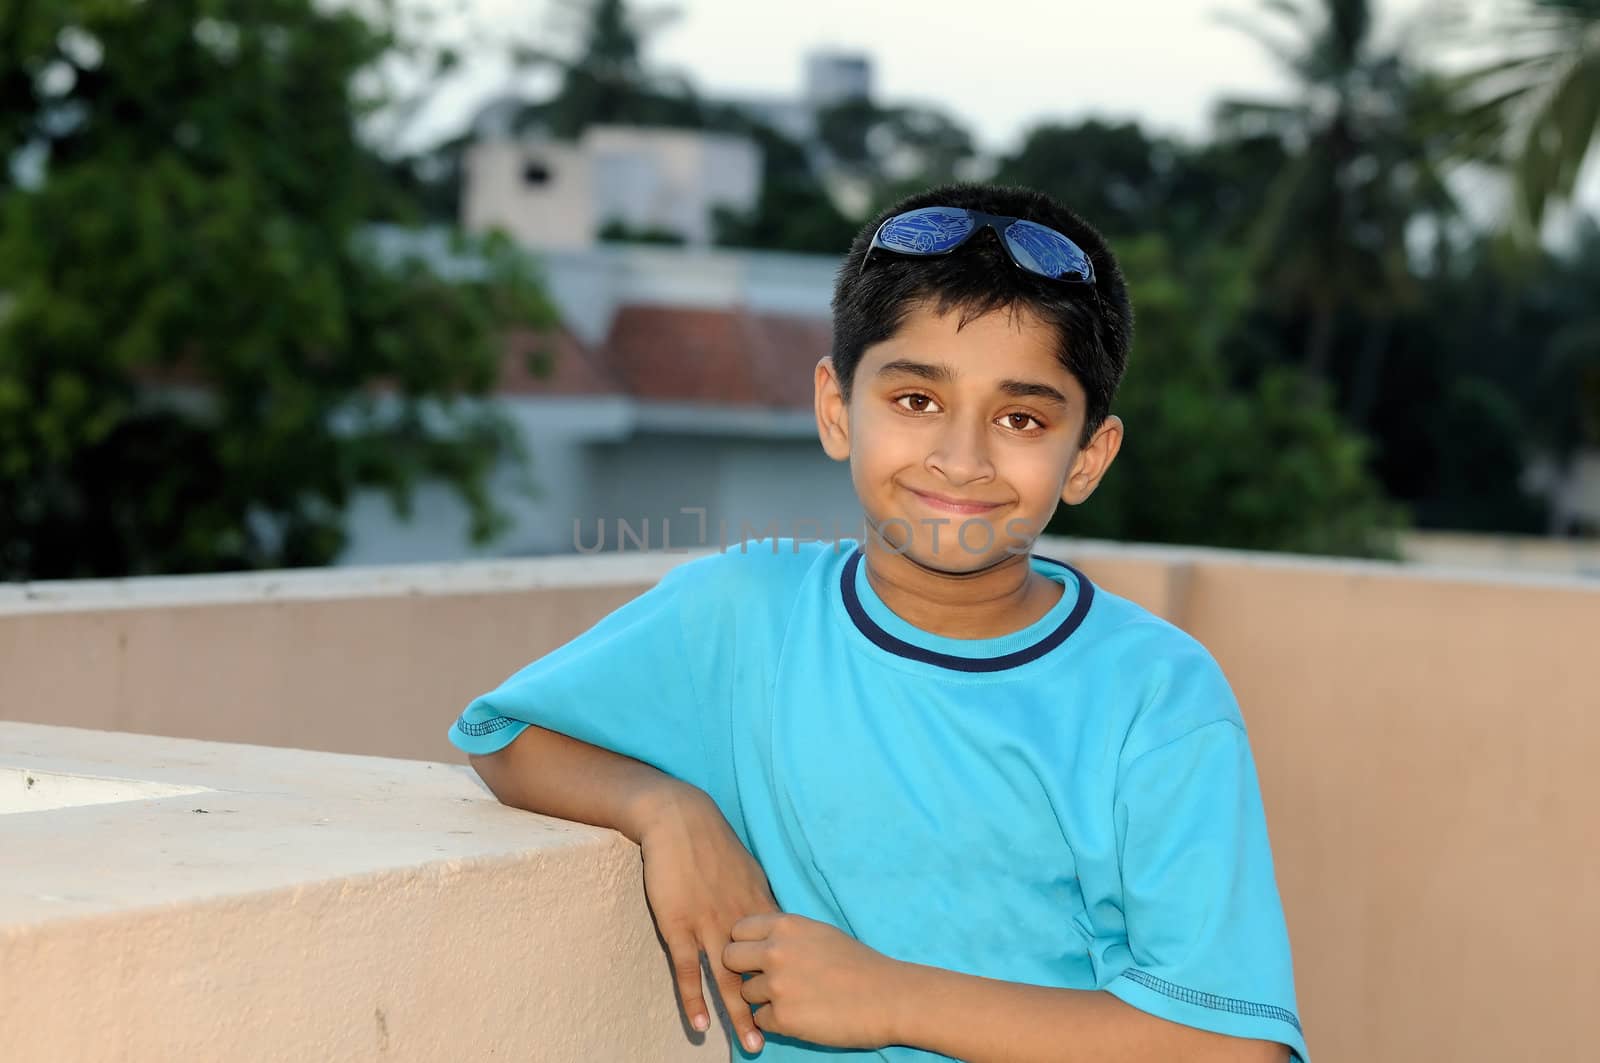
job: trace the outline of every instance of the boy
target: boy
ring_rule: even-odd
[[[1305,1059],[1287,942],[1251,753],[1235,700],[1220,670],[1199,643],[1135,605],[1096,588],[1075,568],[1028,552],[1059,503],[1085,502],[1118,453],[1123,425],[1108,410],[1131,344],[1131,310],[1118,266],[1096,231],[1037,192],[959,184],[908,198],[861,231],[837,277],[832,354],[815,368],[815,409],[823,449],[848,466],[869,528],[860,543],[750,542],[674,568],[657,586],[470,705],[450,732],[503,803],[620,830],[642,846],[646,892],[691,1023],[707,1028],[698,957],[703,948],[742,1048],[774,1060],[955,1058],[971,1062]]]

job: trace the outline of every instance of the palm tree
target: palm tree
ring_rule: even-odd
[[[1592,148],[1600,141],[1600,0],[1522,0],[1516,11],[1497,20],[1495,37],[1504,43],[1505,57],[1469,73],[1462,81],[1463,90],[1477,99],[1476,115],[1499,119],[1512,141],[1506,154],[1514,182],[1513,225],[1523,238],[1537,238],[1548,206],[1559,199],[1570,199]]]
[[[1228,100],[1220,105],[1215,119],[1224,137],[1275,136],[1289,149],[1289,164],[1273,184],[1258,216],[1253,249],[1267,292],[1284,308],[1303,314],[1308,321],[1303,364],[1313,375],[1328,376],[1341,317],[1355,311],[1367,321],[1364,337],[1352,344],[1358,359],[1353,405],[1360,408],[1387,345],[1388,321],[1397,307],[1418,295],[1407,247],[1408,229],[1417,218],[1449,219],[1457,208],[1443,177],[1451,133],[1444,82],[1413,67],[1402,48],[1382,49],[1375,40],[1370,0],[1262,0],[1262,20],[1228,19],[1260,42],[1299,86],[1290,101]]]
[[[554,136],[573,139],[592,123],[623,123],[696,127],[703,124],[701,106],[688,83],[682,76],[662,74],[645,67],[642,54],[644,41],[679,16],[676,8],[661,7],[635,12],[625,0],[560,0],[554,13],[565,21],[566,46],[555,49],[520,43],[511,48],[516,69],[554,69],[561,79],[555,95],[545,102],[526,106],[514,121],[519,128],[537,123]]]

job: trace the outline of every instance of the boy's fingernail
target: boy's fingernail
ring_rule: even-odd
[[[692,1020],[693,1026],[700,1031],[705,1031],[708,1026],[708,1017],[703,1014],[696,1014]]]
[[[751,1032],[746,1035],[745,1042],[749,1050],[753,1052],[759,1050],[760,1046],[760,1037],[756,1032]]]

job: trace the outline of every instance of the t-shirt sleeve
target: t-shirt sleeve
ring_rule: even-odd
[[[1216,665],[1206,657],[1205,666],[1170,688],[1166,696],[1184,703],[1156,715],[1181,725],[1208,714],[1214,718],[1170,737],[1158,733],[1157,741],[1121,763],[1114,811],[1121,875],[1128,965],[1103,987],[1130,1005],[1168,1020],[1228,1035],[1287,1044],[1302,1063],[1309,1059],[1297,1011],[1289,940],[1276,882],[1264,811],[1252,754],[1230,690]]]
[[[706,707],[698,696],[686,619],[693,616],[694,639],[716,639],[706,619],[718,611],[703,601],[707,593],[701,565],[690,563],[673,568],[656,586],[609,614],[587,632],[522,668],[495,689],[473,700],[448,729],[451,742],[466,753],[483,755],[501,750],[532,724],[637,759],[704,790],[710,783],[703,726]]]

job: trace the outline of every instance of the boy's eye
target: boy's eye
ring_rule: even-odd
[[[1041,429],[1045,426],[1030,414],[1019,412],[1013,412],[1001,416],[1007,427],[1020,431],[1027,431],[1031,426]]]
[[[912,393],[898,397],[895,401],[897,405],[917,413],[930,412],[938,407],[930,396],[918,393]]]

